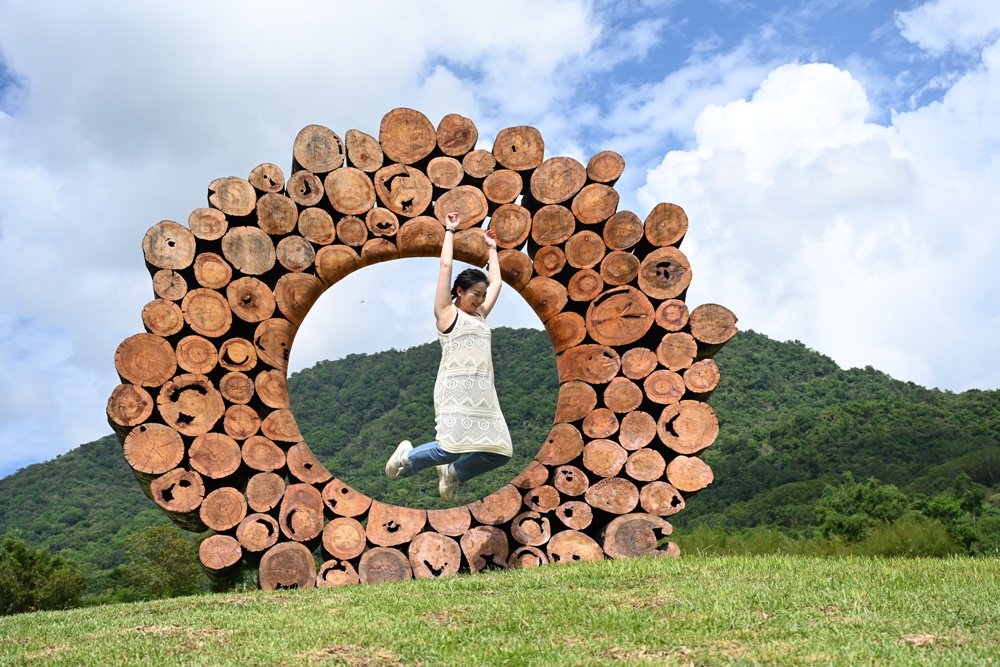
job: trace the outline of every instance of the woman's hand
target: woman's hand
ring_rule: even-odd
[[[493,250],[497,249],[496,235],[495,231],[491,229],[484,230],[485,240],[489,250]]]
[[[447,214],[445,221],[445,228],[453,230],[457,230],[460,222],[460,217],[458,212],[451,212]]]

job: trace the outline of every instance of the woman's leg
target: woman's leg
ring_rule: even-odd
[[[448,464],[454,462],[460,458],[461,454],[456,454],[447,452],[440,447],[437,442],[433,441],[410,450],[408,453],[409,464],[414,471],[436,466]]]
[[[504,455],[486,452],[473,452],[455,460],[452,467],[459,481],[465,481],[498,467],[502,466],[510,460],[510,457]]]

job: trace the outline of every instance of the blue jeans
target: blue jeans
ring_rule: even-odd
[[[414,471],[445,464],[453,463],[459,481],[465,481],[504,464],[511,458],[500,454],[485,452],[472,452],[467,454],[451,453],[446,451],[439,446],[437,442],[433,441],[414,448],[409,453],[409,461]]]

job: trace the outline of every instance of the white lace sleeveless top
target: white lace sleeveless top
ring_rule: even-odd
[[[437,433],[436,438],[442,449],[451,453],[488,452],[511,456],[513,452],[510,434],[499,404],[495,388],[491,349],[491,330],[483,317],[470,315],[458,309],[457,319],[450,333],[439,333],[442,355],[434,390],[434,402]]]

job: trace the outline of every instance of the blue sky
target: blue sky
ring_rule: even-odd
[[[245,175],[260,162],[273,162],[288,170],[293,138],[306,123],[323,123],[342,135],[353,127],[376,135],[382,114],[400,105],[418,108],[435,122],[453,111],[476,120],[483,148],[502,127],[529,124],[543,132],[547,154],[586,158],[603,149],[618,150],[629,164],[618,186],[624,207],[644,216],[659,200],[682,205],[692,223],[683,247],[695,270],[689,302],[723,302],[740,316],[740,325],[776,338],[800,340],[846,367],[871,365],[902,379],[955,391],[1000,387],[1000,269],[1000,193],[1000,5],[993,0],[823,1],[818,2],[525,0],[461,5],[448,0],[344,2],[89,3],[0,1],[0,368],[0,476],[109,433],[102,411],[117,381],[112,362],[117,343],[142,328],[139,312],[153,296],[139,246],[146,229],[162,218],[184,222],[191,210],[205,205],[206,185],[218,176]],[[408,260],[366,269],[324,294],[299,333],[291,359],[295,368],[351,353],[414,346],[434,339],[429,307],[435,274],[433,260]],[[510,290],[492,317],[495,325],[538,326],[536,317]]]

